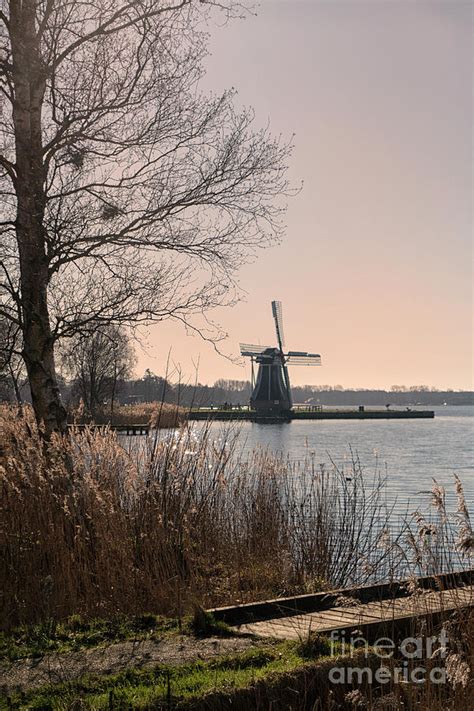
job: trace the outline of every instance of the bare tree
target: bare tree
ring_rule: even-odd
[[[88,414],[94,416],[98,410],[108,403],[112,415],[115,400],[120,383],[130,377],[134,360],[134,354],[128,337],[124,329],[113,324],[100,324],[92,334],[77,334],[68,340],[61,353],[61,359],[67,373],[72,379],[75,392],[83,401]]]
[[[0,0],[0,87],[3,98],[0,155],[0,189],[3,197],[1,261],[0,313],[21,328],[25,361],[35,413],[47,433],[66,430],[66,414],[60,399],[55,368],[55,344],[60,338],[91,331],[99,323],[147,323],[172,316],[199,330],[205,338],[217,339],[221,335],[205,317],[212,307],[233,302],[237,294],[234,272],[255,250],[278,238],[282,229],[281,217],[284,207],[277,198],[289,191],[285,175],[290,146],[279,138],[272,138],[267,128],[255,132],[251,110],[235,111],[232,91],[219,96],[202,96],[199,87],[206,48],[205,22],[211,10],[235,11],[237,3],[206,0],[39,0]]]

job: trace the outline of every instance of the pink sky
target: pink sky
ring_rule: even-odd
[[[456,0],[407,1],[265,0],[256,17],[211,30],[211,52],[205,86],[216,92],[234,86],[239,92],[238,100],[255,108],[257,126],[270,121],[273,132],[289,137],[295,132],[295,150],[289,171],[295,182],[304,180],[303,192],[289,202],[286,237],[281,245],[260,253],[257,263],[242,267],[239,280],[246,299],[236,307],[213,314],[230,335],[223,349],[236,357],[240,341],[274,345],[270,300],[283,301],[287,347],[322,353],[322,368],[293,368],[290,375],[293,384],[341,384],[346,387],[389,387],[394,384],[425,384],[445,388],[471,388],[473,379],[472,219],[472,4]],[[137,374],[147,367],[162,375],[170,348],[172,361],[180,365],[184,379],[193,379],[199,361],[199,381],[211,383],[218,378],[247,379],[249,368],[222,358],[197,337],[188,336],[178,324],[163,323],[150,329],[147,348],[138,354]]]

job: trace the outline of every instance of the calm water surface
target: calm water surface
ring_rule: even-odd
[[[422,508],[429,498],[425,493],[431,487],[433,478],[446,487],[448,506],[452,508],[455,500],[453,473],[458,474],[462,480],[469,509],[474,517],[474,407],[454,406],[435,408],[435,419],[405,420],[360,420],[294,421],[290,423],[265,425],[247,422],[239,424],[239,446],[243,454],[259,446],[287,456],[293,461],[300,461],[311,456],[317,464],[330,464],[331,459],[341,466],[349,466],[351,459],[351,450],[357,454],[369,477],[376,466],[383,467],[387,477],[387,497],[398,502],[400,506],[413,505]],[[218,438],[223,432],[223,423],[215,423],[211,426]],[[200,423],[195,423],[199,429]]]

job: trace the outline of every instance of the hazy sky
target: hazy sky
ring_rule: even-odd
[[[289,375],[294,384],[341,384],[346,387],[389,387],[394,384],[426,384],[440,387],[471,388],[473,360],[472,243],[472,3],[455,0],[370,0],[263,0],[257,16],[213,29],[206,86],[218,91],[234,86],[242,103],[254,107],[259,126],[269,121],[274,133],[295,134],[295,148],[290,171],[293,181],[304,181],[303,191],[289,203],[286,237],[281,245],[260,253],[257,263],[243,267],[240,280],[247,301],[215,315],[230,335],[225,349],[236,356],[239,342],[275,343],[270,303],[275,297],[283,302],[287,347],[322,353],[322,368],[293,368]],[[249,367],[236,365],[215,354],[211,347],[176,325],[162,324],[151,329],[147,351],[139,354],[138,374],[148,367],[161,375],[170,348],[185,377],[194,378],[194,365],[199,359],[199,381],[212,382],[219,377],[246,379]]]

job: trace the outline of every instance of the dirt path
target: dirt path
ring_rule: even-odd
[[[198,660],[208,660],[221,655],[241,652],[256,644],[254,640],[244,637],[219,638],[215,637],[200,639],[187,636],[174,636],[156,640],[142,640],[121,642],[109,646],[64,653],[53,653],[38,659],[25,659],[12,663],[0,662],[0,693],[9,694],[15,691],[25,691],[50,683],[55,684],[76,679],[86,674],[112,674],[131,668],[145,668],[160,664],[166,664],[175,666]]]

